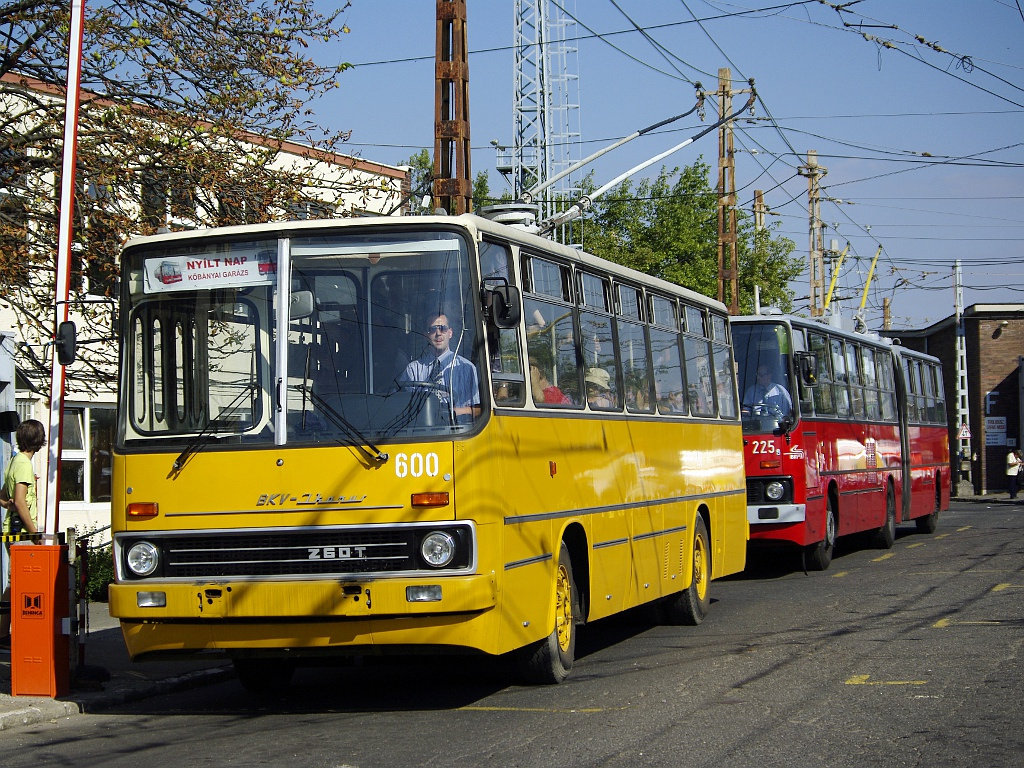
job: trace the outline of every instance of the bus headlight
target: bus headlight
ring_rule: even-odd
[[[456,543],[454,539],[449,533],[441,531],[435,531],[426,535],[423,539],[420,546],[420,552],[423,559],[428,565],[438,568],[445,567],[453,561],[456,553]]]
[[[142,577],[150,575],[157,570],[160,560],[159,549],[154,545],[145,541],[140,541],[131,546],[126,555],[126,563],[133,575]]]
[[[770,481],[765,488],[765,494],[767,498],[773,501],[778,501],[782,499],[785,493],[785,486],[782,482],[776,481]]]

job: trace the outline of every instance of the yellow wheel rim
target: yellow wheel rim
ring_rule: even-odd
[[[555,609],[556,631],[559,647],[562,652],[567,652],[570,646],[573,618],[572,614],[571,589],[571,584],[567,568],[563,564],[559,564],[557,569],[555,591],[556,604]]]
[[[693,563],[694,569],[693,580],[696,593],[699,600],[703,601],[707,597],[709,579],[707,543],[703,536],[697,535],[694,541]]]

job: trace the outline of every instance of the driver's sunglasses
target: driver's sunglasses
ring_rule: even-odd
[[[435,324],[427,327],[428,334],[432,334],[436,332],[446,332],[450,329],[448,325],[439,324]]]

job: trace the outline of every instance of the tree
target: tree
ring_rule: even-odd
[[[663,168],[656,178],[642,180],[635,186],[628,180],[594,203],[591,215],[574,223],[572,237],[589,252],[623,265],[686,287],[708,296],[717,296],[718,263],[717,194],[709,185],[710,168],[700,160],[690,166],[668,170]],[[775,304],[784,310],[791,310],[793,297],[788,283],[802,272],[802,262],[791,257],[795,244],[785,237],[773,237],[769,230],[755,232],[749,217],[740,212],[738,230],[739,303],[742,312],[753,312],[753,285],[760,284],[762,302]],[[593,190],[592,179],[583,184]]]
[[[187,3],[159,0],[98,0],[86,6],[74,230],[73,310],[88,322],[101,324],[110,311],[83,301],[85,295],[111,295],[119,246],[130,236],[152,233],[179,218],[200,225],[262,221],[285,217],[299,205],[308,204],[306,187],[335,183],[309,178],[305,168],[280,161],[286,142],[302,143],[311,158],[337,149],[346,136],[322,130],[305,104],[337,85],[337,76],[350,65],[323,67],[306,55],[310,43],[335,41],[346,29],[337,23],[341,10],[319,13],[312,0],[193,0]],[[52,332],[53,281],[58,219],[56,193],[59,189],[68,49],[69,4],[50,0],[20,0],[0,7],[0,174],[0,282],[25,342],[19,363],[42,391],[48,389],[48,339]],[[88,393],[110,384],[114,344],[83,345],[73,384]],[[104,333],[94,328],[83,334]]]

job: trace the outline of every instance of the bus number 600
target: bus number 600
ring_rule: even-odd
[[[425,454],[415,453],[410,454],[398,453],[395,458],[396,477],[403,478],[410,475],[417,478],[423,476],[434,477],[439,474],[439,456],[435,453],[429,453]]]

